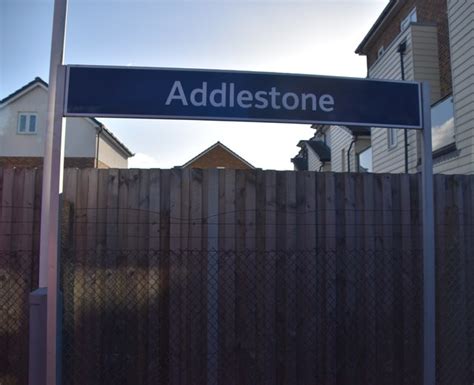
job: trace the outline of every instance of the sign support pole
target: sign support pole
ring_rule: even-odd
[[[435,385],[436,381],[436,297],[435,247],[434,238],[435,234],[434,227],[434,212],[433,179],[432,145],[431,120],[431,109],[430,86],[428,82],[422,82],[422,89],[423,133],[422,183],[423,203],[423,385]]]
[[[39,293],[46,293],[46,325],[38,324],[35,331],[39,340],[44,341],[46,351],[40,356],[30,357],[34,360],[43,361],[37,367],[45,366],[46,370],[42,372],[40,376],[30,370],[29,377],[29,384],[37,384],[58,385],[60,381],[59,349],[60,345],[60,330],[58,326],[60,321],[60,315],[58,311],[59,277],[58,261],[60,240],[59,236],[60,230],[59,224],[60,216],[60,196],[62,192],[63,162],[64,145],[63,124],[65,85],[65,68],[63,64],[65,33],[67,6],[67,0],[55,0],[54,7],[49,80],[47,128],[46,132],[43,171],[41,224],[39,266]]]

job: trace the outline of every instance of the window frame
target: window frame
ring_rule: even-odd
[[[370,173],[373,172],[373,156],[372,145],[369,145],[368,147],[361,151],[356,154],[357,158],[357,172],[362,172],[361,169],[361,163],[360,159],[363,154],[370,150],[371,153],[370,158],[371,163],[369,168],[367,168],[368,171],[366,172]]]
[[[409,12],[409,13],[400,23],[400,31],[402,32],[406,30],[410,25],[412,23],[416,23],[417,21],[417,16],[416,7]]]
[[[19,112],[18,114],[17,125],[17,134],[22,135],[36,135],[38,132],[38,114],[35,112]],[[21,129],[21,120],[23,116],[25,117],[26,121],[25,125],[25,129],[23,132]],[[30,131],[31,120],[33,116],[34,118],[34,131]]]
[[[397,136],[398,131],[397,129],[393,129],[389,128],[388,130],[387,128],[387,146],[389,150],[396,148],[398,144],[398,134]],[[393,138],[393,140],[390,139]]]
[[[444,154],[447,150],[452,149],[450,151],[456,150],[456,126],[453,120],[453,128],[451,140],[438,147],[435,147],[433,142],[433,158]],[[432,139],[435,134],[433,130],[433,124],[435,121],[433,114],[433,110],[438,106],[448,101],[452,102],[452,113],[453,111],[452,117],[454,120],[454,100],[452,93],[440,99],[431,105],[431,116],[432,128],[431,126],[432,134]]]

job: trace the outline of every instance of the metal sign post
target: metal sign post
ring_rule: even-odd
[[[433,184],[432,142],[431,123],[431,108],[430,85],[426,82],[422,82],[423,134],[422,183],[423,223],[423,385],[435,385],[436,377],[436,310],[435,306],[436,290],[435,252],[434,209]]]
[[[34,334],[29,338],[32,344],[40,342],[46,346],[46,354],[38,354],[38,349],[30,349],[30,362],[29,385],[56,385],[60,383],[60,368],[58,364],[59,338],[60,329],[58,325],[60,314],[58,314],[58,274],[60,198],[62,189],[64,137],[63,132],[63,112],[65,88],[65,67],[62,66],[63,62],[64,43],[67,7],[67,0],[55,0],[54,9],[48,95],[48,111],[43,170],[42,202],[39,266],[39,289],[36,296],[44,296],[46,292],[46,301],[36,301],[46,305],[46,309],[39,309],[41,315],[46,311],[46,326],[40,321],[41,317],[36,320],[30,320],[32,324],[30,329]],[[33,297],[31,305],[35,302]]]

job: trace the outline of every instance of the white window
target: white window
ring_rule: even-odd
[[[409,25],[413,22],[417,22],[417,18],[416,9],[415,7],[409,14],[406,18],[401,21],[400,26],[401,31],[403,31],[408,28]]]
[[[372,149],[373,148],[369,147],[368,148],[364,150],[357,155],[358,163],[358,172],[372,172],[373,168],[372,167]]]
[[[35,113],[19,113],[18,118],[18,122],[17,133],[20,134],[36,134],[37,132],[37,114]]]
[[[388,128],[387,133],[388,149],[396,147],[398,139],[397,134],[398,130],[396,129],[389,129]]]
[[[455,143],[454,111],[453,102],[453,97],[450,96],[434,104],[431,109],[432,134],[433,150],[434,151],[449,145]]]

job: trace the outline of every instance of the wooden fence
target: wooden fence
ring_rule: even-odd
[[[335,174],[331,173],[221,170],[125,170],[67,169],[64,176],[64,199],[72,204],[72,222],[64,250],[65,336],[64,354],[66,383],[181,384],[380,384],[421,383],[421,180],[418,175],[378,174]],[[437,322],[438,379],[440,384],[473,384],[474,308],[473,210],[474,176],[436,176],[435,181],[435,203],[438,293]],[[18,323],[9,313],[8,322],[16,328],[0,337],[8,353],[0,353],[0,380],[14,366],[26,365],[22,354],[9,351],[15,340],[24,348],[27,336],[26,295],[36,283],[41,175],[37,170],[0,170],[0,252],[31,251],[31,259],[20,268],[29,278],[22,283]],[[19,266],[10,260],[0,271],[8,279]],[[0,283],[0,291],[10,288]],[[22,376],[16,383],[25,384]]]

